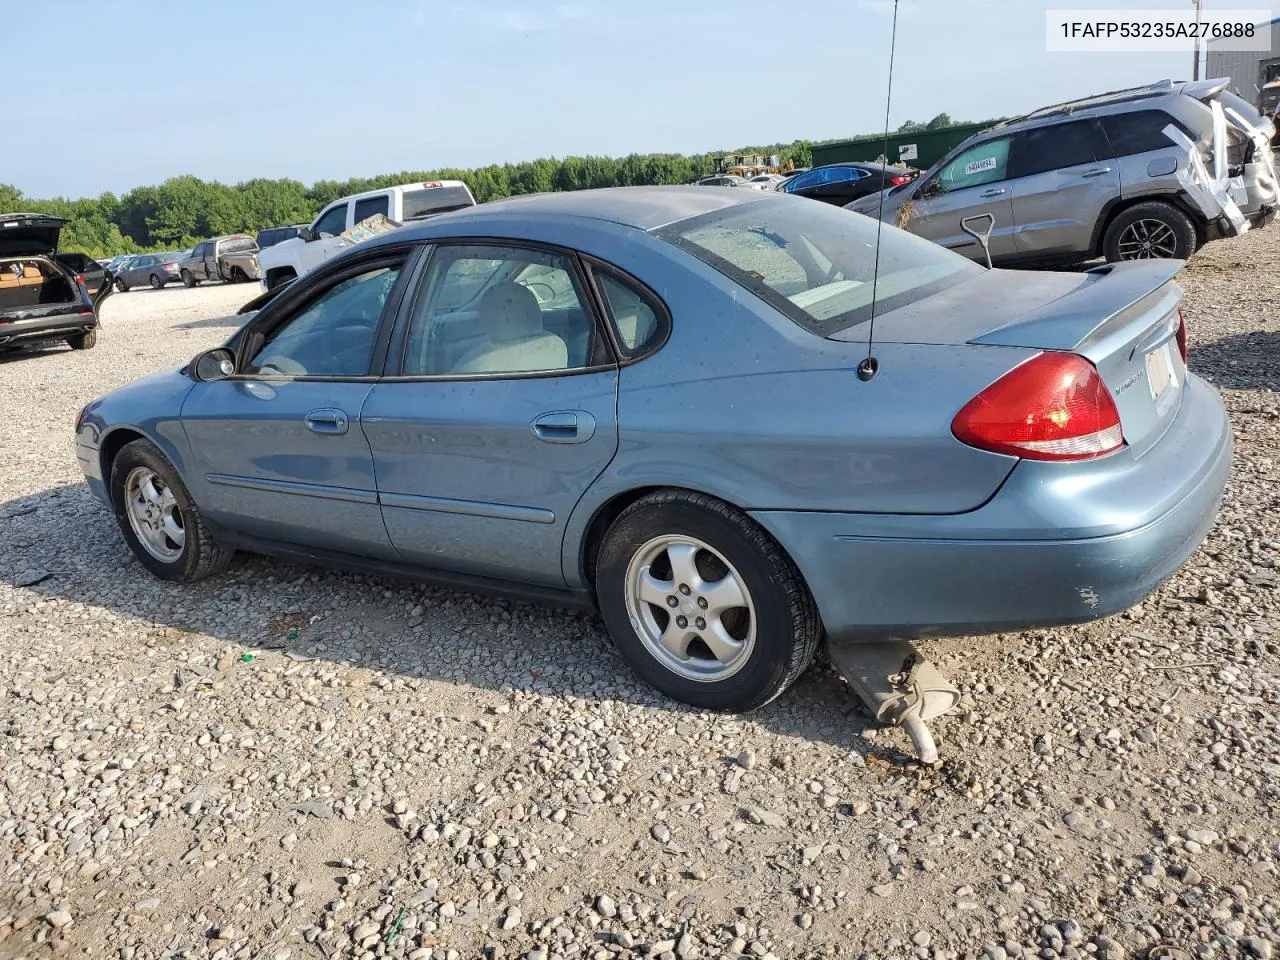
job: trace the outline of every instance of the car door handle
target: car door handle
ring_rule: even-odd
[[[980,194],[980,196],[986,198],[1000,196],[1006,193],[1006,188],[998,188],[994,189],[988,190]]]
[[[546,413],[535,418],[531,424],[534,435],[545,442],[556,443],[579,443],[586,442],[594,435],[596,424],[594,417],[584,411],[564,411]]]
[[[323,434],[344,434],[348,431],[349,423],[347,415],[341,410],[334,408],[324,408],[311,411],[304,417],[305,426],[314,433]]]
[[[1088,170],[1081,173],[1080,176],[1083,178],[1091,178],[1105,175],[1111,172],[1111,167],[1103,167]]]

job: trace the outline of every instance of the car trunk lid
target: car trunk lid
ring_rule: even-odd
[[[67,220],[43,214],[27,213],[0,214],[0,256],[49,256],[56,252],[60,233]]]
[[[1160,438],[1178,410],[1186,371],[1177,342],[1181,289],[1173,280],[1184,262],[1169,260],[1149,260],[1102,266],[1083,273],[1021,273],[993,270],[921,302],[877,317],[876,341],[987,345],[1076,353],[1093,363],[1112,396],[1120,416],[1126,444],[1138,457]],[[852,341],[866,337],[861,325],[832,338]]]

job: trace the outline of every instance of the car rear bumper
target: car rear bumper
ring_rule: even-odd
[[[81,308],[77,308],[76,312],[60,313],[52,315],[9,321],[0,318],[0,347],[4,347],[47,340],[59,339],[93,330],[99,325],[93,312],[79,312]]]
[[[1214,523],[1230,467],[1233,440],[1224,408],[1212,388],[1190,375],[1179,414],[1163,439],[1138,459],[1122,453],[1085,464],[1019,463],[999,492],[984,506],[966,514],[942,516],[898,516],[766,511],[751,514],[789,551],[812,591],[829,637],[839,642],[887,636],[970,635],[1087,621],[1114,614],[1139,602],[1173,574],[1202,541]]]

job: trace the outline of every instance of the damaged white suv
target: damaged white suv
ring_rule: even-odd
[[[1207,240],[1239,234],[1270,219],[1278,201],[1270,125],[1227,90],[1227,79],[1181,83],[1169,81],[1048,107],[994,127],[964,142],[912,183],[850,203],[850,209],[883,219],[977,260],[986,256],[977,240],[962,228],[962,222],[989,216],[995,220],[989,239],[990,255],[995,265],[1050,265],[1081,262],[1101,256],[1110,261],[1156,258],[1186,259]]]

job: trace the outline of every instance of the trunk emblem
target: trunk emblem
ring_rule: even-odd
[[[1139,370],[1114,389],[1114,394],[1118,396],[1139,381],[1145,378],[1145,371]]]

